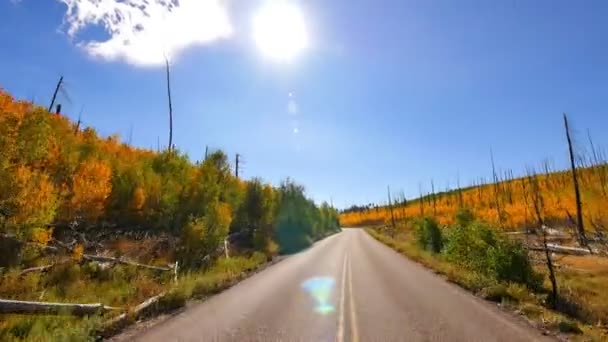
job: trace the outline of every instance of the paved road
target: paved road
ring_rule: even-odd
[[[319,242],[306,251],[290,257],[199,305],[193,307],[165,322],[139,333],[134,339],[140,341],[382,341],[528,341],[548,339],[515,318],[502,312],[494,306],[469,294],[386,247],[359,229],[346,229],[345,231]]]

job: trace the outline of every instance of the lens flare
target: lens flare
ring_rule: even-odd
[[[322,315],[326,315],[331,313],[335,311],[335,307],[330,301],[331,294],[335,283],[334,279],[331,277],[314,277],[307,280],[301,284],[301,287],[309,293],[315,302],[315,306],[314,311]]]

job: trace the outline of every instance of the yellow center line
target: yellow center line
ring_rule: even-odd
[[[352,277],[352,271],[350,259],[349,258],[348,265],[348,274],[349,294],[350,310],[351,340],[354,342],[358,342],[359,340],[358,328],[356,316],[356,310],[353,292]]]

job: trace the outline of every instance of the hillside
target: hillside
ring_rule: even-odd
[[[537,192],[542,202],[542,218],[546,224],[571,227],[575,225],[576,211],[576,204],[571,172],[567,171],[551,171],[547,168],[542,174],[531,172],[528,176],[500,181],[492,184],[476,185],[439,194],[432,194],[407,202],[404,206],[403,202],[394,204],[393,208],[396,219],[420,217],[426,215],[435,216],[442,225],[453,224],[456,212],[461,208],[468,208],[479,219],[507,231],[517,230],[537,225],[538,219],[534,207],[534,197]],[[583,166],[577,169],[581,192],[584,225],[591,236],[601,237],[605,233],[608,222],[604,210],[608,205],[608,166],[604,162],[594,166]],[[376,208],[367,208],[341,213],[340,220],[343,226],[354,226],[385,223],[390,222],[391,216],[387,205]]]
[[[177,150],[154,151],[137,148],[121,142],[118,136],[102,137],[91,127],[84,128],[62,115],[51,114],[41,107],[14,99],[6,91],[0,91],[0,299],[86,304],[99,303],[118,311],[82,318],[12,315],[0,315],[0,339],[62,340],[94,334],[103,322],[156,295],[169,293],[163,307],[173,308],[182,305],[190,296],[204,296],[226,286],[279,253],[296,251],[308,246],[314,241],[339,230],[336,210],[325,204],[318,206],[305,195],[304,188],[287,179],[279,186],[268,185],[260,179],[242,180],[233,175],[226,155],[220,151],[213,152],[204,160],[195,162]],[[0,313],[17,312],[12,308],[0,303]]]

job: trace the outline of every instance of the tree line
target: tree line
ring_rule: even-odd
[[[120,141],[119,136],[102,137],[91,127],[84,128],[60,114],[50,114],[48,110],[25,101],[18,101],[5,91],[0,90],[0,231],[3,236],[10,236],[22,241],[31,241],[43,244],[52,239],[54,230],[67,228],[83,233],[127,227],[155,233],[165,233],[180,237],[179,257],[187,266],[197,266],[204,256],[211,254],[229,237],[245,247],[270,253],[277,250],[289,252],[305,247],[316,239],[339,229],[338,212],[326,203],[319,206],[306,197],[304,188],[288,179],[276,188],[257,178],[247,181],[239,179],[232,174],[227,156],[221,151],[212,152],[202,161],[194,162],[185,154],[173,148],[163,151],[155,151],[133,147]]]
[[[423,192],[421,183],[419,198],[407,201],[403,195],[392,201],[393,213],[399,220],[418,217],[431,216],[435,217],[440,225],[452,225],[459,210],[465,208],[473,212],[478,219],[495,227],[507,230],[521,229],[528,230],[538,226],[539,216],[535,209],[536,198],[542,198],[542,223],[550,226],[569,227],[582,245],[586,245],[586,239],[605,242],[608,229],[608,218],[604,212],[608,202],[608,166],[605,152],[594,144],[589,133],[587,153],[581,146],[575,147],[570,138],[570,130],[565,115],[564,120],[568,140],[569,170],[557,169],[550,161],[546,160],[536,167],[526,167],[523,174],[516,176],[512,170],[498,170],[491,155],[492,179],[478,178],[465,187],[461,187],[459,181],[456,188],[437,191],[431,179],[431,192]],[[359,225],[383,223],[390,223],[391,219],[390,205],[372,207],[368,206],[354,207],[341,214],[341,222],[345,225]]]

